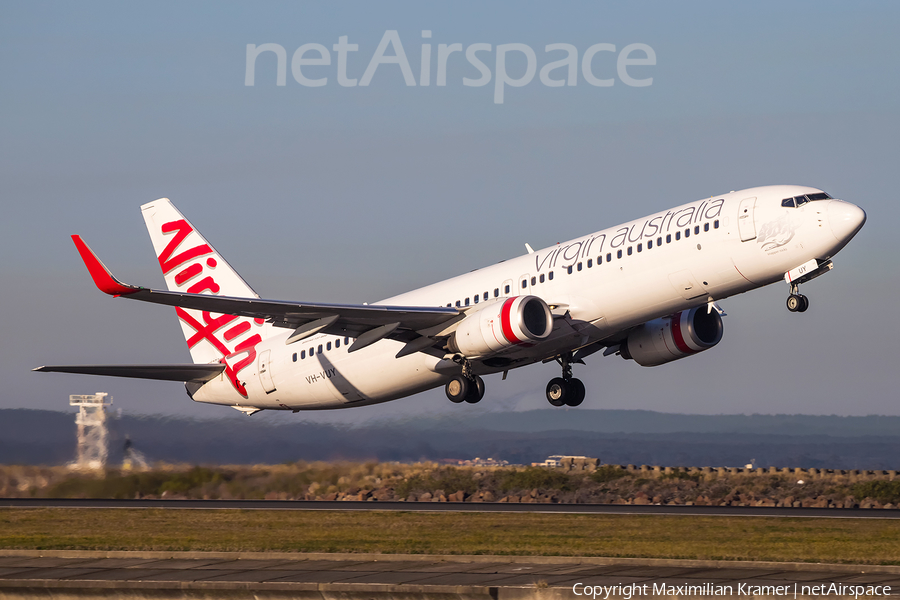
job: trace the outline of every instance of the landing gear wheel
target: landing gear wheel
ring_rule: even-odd
[[[485,385],[483,379],[475,374],[474,381],[469,381],[469,387],[468,392],[464,399],[467,403],[474,404],[478,403],[483,398],[485,391]]]
[[[799,297],[801,301],[801,304],[799,308],[798,307],[798,312],[804,312],[808,309],[809,305],[809,299],[804,295],[800,294]]]
[[[470,380],[460,375],[452,378],[445,386],[445,392],[448,398],[455,403],[461,403],[467,398],[470,387]]]
[[[573,407],[581,405],[585,398],[586,392],[585,387],[581,380],[577,379],[572,379],[567,382],[568,392],[565,398],[564,402],[566,406]]]
[[[551,405],[558,407],[564,405],[569,394],[569,387],[565,379],[561,378],[553,378],[548,384],[546,388],[546,396]]]
[[[791,294],[788,298],[786,302],[786,306],[790,312],[802,312],[804,304],[802,300],[804,297],[798,294]]]

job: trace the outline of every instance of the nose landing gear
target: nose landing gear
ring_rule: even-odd
[[[791,292],[786,302],[786,306],[790,312],[805,312],[809,306],[809,301],[807,297],[799,293],[799,282],[790,282]]]
[[[573,378],[571,366],[572,353],[568,353],[556,359],[562,367],[562,377],[552,379],[548,384],[546,390],[546,396],[551,405],[558,407],[563,405],[572,407],[579,406],[585,398],[586,392],[584,384],[579,379]]]
[[[809,301],[807,297],[799,293],[799,285],[822,275],[833,269],[833,263],[829,260],[823,260],[813,259],[785,273],[785,280],[790,286],[790,294],[786,302],[788,310],[792,312],[805,312],[809,306]]]
[[[804,295],[797,293],[795,293],[793,289],[786,302],[786,305],[789,311],[794,312],[805,312],[809,306],[809,299]]]

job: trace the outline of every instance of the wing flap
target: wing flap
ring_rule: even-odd
[[[157,365],[73,365],[43,366],[33,369],[34,371],[47,372],[73,373],[119,377],[161,380],[185,382],[193,381],[198,382],[206,382],[218,376],[225,368],[225,364],[161,364]]]

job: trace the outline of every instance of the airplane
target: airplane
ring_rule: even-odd
[[[552,406],[579,406],[585,398],[585,385],[573,375],[573,366],[599,351],[629,359],[642,366],[657,366],[713,348],[724,335],[720,300],[783,280],[788,284],[787,310],[804,313],[810,304],[798,287],[834,268],[831,259],[865,225],[866,213],[854,204],[833,198],[820,189],[793,185],[776,185],[734,191],[700,200],[535,251],[526,243],[526,254],[372,304],[321,304],[261,299],[167,198],[140,207],[168,289],[158,290],[126,284],[115,278],[78,234],[71,236],[97,288],[112,296],[174,306],[192,357],[193,364],[43,366],[34,370],[181,381],[194,401],[232,407],[249,415],[265,409],[300,411],[355,407],[389,401],[443,386],[450,401],[477,404],[485,394],[484,376],[540,362],[558,362],[562,373],[547,384],[546,397]]]

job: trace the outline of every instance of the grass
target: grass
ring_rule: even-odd
[[[865,519],[817,519],[609,515],[556,515],[528,514],[301,511],[74,509],[1,509],[0,514],[0,548],[17,549],[159,550],[170,551],[267,551],[351,553],[588,556],[819,562],[865,564],[900,564],[900,521]]]

